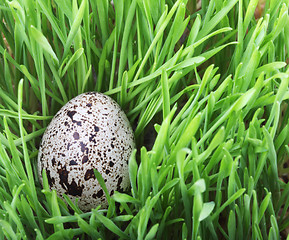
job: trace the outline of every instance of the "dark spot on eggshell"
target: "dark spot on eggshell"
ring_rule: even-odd
[[[64,166],[60,169],[58,169],[58,172],[60,180],[60,184],[67,194],[74,196],[81,196],[84,186],[78,186],[73,178],[71,184],[68,183],[68,177],[69,171],[67,171],[66,166]]]
[[[73,123],[75,123],[79,126],[80,126],[83,124],[79,121],[77,121],[73,119],[73,116],[78,112],[76,111],[68,111],[67,114],[71,119]],[[76,109],[76,106],[74,106],[74,109]]]
[[[66,166],[61,167],[60,169],[58,169],[57,173],[58,171],[60,181],[59,182],[63,189],[67,189],[68,183],[68,173],[70,173],[66,170]]]
[[[107,175],[110,173],[110,170],[106,169],[106,171],[105,171]]]
[[[93,169],[88,169],[90,170],[87,170],[84,177],[85,181],[86,181],[92,178],[95,179],[95,177]]]
[[[114,165],[114,164],[111,160],[109,163],[110,168],[111,167],[115,166]]]
[[[72,180],[71,184],[69,186],[68,184],[68,189],[67,193],[70,195],[75,196],[81,196],[84,188],[83,184],[82,186],[78,186],[76,182],[74,181],[76,180]]]
[[[96,196],[99,198],[103,196],[103,190],[101,189],[97,192]]]
[[[56,118],[59,117],[60,113],[58,112],[55,116]]]
[[[79,133],[78,132],[74,132],[73,136],[75,140],[78,140],[79,138]]]
[[[46,173],[48,182],[50,186],[50,187],[54,185],[55,184],[55,180],[52,176],[51,178],[50,170],[47,170]]]
[[[56,163],[55,158],[52,158],[51,163],[52,161],[52,166],[55,166]]]
[[[78,165],[76,161],[75,160],[71,160],[69,164],[70,166],[77,165]]]
[[[71,145],[73,144],[69,143],[67,145],[67,150],[69,150]]]
[[[73,122],[73,116],[78,112],[74,111],[68,111],[67,114],[71,119]]]
[[[121,185],[122,181],[122,177],[119,177],[117,184],[119,187]]]
[[[88,162],[88,156],[86,154],[84,157],[83,155],[82,162],[83,164],[87,162]]]
[[[95,133],[96,132],[98,132],[99,131],[99,127],[98,126],[94,126]]]
[[[89,138],[89,141],[95,143],[96,143],[95,139],[96,135],[95,134],[91,134]]]
[[[88,148],[85,146],[87,145],[82,142],[80,142],[81,152],[88,154]]]

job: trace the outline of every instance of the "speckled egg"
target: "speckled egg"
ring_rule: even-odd
[[[42,183],[42,172],[45,168],[50,188],[55,189],[61,198],[64,194],[68,195],[74,203],[75,198],[79,198],[78,205],[83,211],[87,211],[99,205],[103,207],[107,207],[107,201],[104,192],[100,186],[94,174],[94,169],[98,169],[104,180],[110,196],[116,191],[123,191],[129,187],[128,161],[134,146],[134,137],[132,129],[126,116],[117,103],[109,97],[103,94],[94,92],[90,92],[79,95],[64,105],[54,117],[44,133],[40,147],[38,157],[38,173]]]

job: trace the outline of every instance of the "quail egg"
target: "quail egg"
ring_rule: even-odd
[[[114,100],[103,94],[95,92],[88,92],[75,97],[62,107],[54,117],[48,126],[44,134],[40,145],[38,157],[38,172],[41,182],[43,181],[42,176],[43,169],[45,169],[50,187],[55,190],[61,198],[65,193],[73,201],[78,198],[78,205],[82,211],[88,211],[100,205],[107,208],[107,200],[104,192],[97,180],[94,174],[94,169],[98,170],[104,179],[107,189],[111,196],[115,190],[122,191],[126,190],[130,185],[128,169],[128,161],[135,145],[133,132],[129,122],[125,114]]]

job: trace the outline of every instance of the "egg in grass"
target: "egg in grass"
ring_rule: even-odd
[[[95,92],[88,92],[80,95],[72,99],[59,110],[48,126],[43,136],[39,150],[38,159],[38,174],[42,183],[42,172],[45,168],[50,188],[56,190],[57,194],[61,197],[65,194],[73,201],[78,198],[78,205],[82,211],[88,211],[100,205],[105,208],[108,205],[106,197],[104,192],[97,180],[94,173],[94,168],[101,174],[110,195],[116,190],[121,192],[129,188],[130,184],[129,178],[128,163],[131,153],[135,146],[133,132],[129,122],[125,114],[114,100],[103,94]]]

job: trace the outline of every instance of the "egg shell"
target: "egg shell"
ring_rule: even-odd
[[[88,92],[80,95],[72,99],[58,111],[48,126],[43,136],[38,155],[38,172],[41,182],[43,181],[42,176],[43,169],[45,168],[50,188],[55,189],[61,198],[64,194],[68,195],[73,202],[78,198],[78,205],[82,211],[88,211],[100,205],[104,207],[108,206],[104,191],[99,184],[94,174],[94,169],[97,169],[103,177],[110,196],[116,191],[125,191],[130,185],[128,169],[128,161],[135,145],[133,132],[129,122],[125,114],[114,100],[104,94],[93,92]]]

